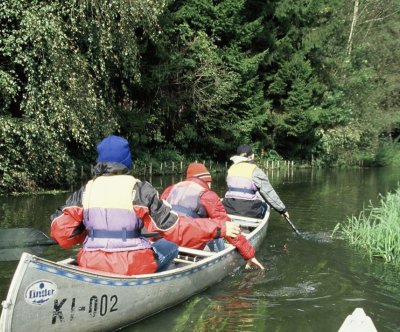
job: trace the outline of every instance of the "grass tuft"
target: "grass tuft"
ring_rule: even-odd
[[[400,267],[400,188],[393,193],[388,193],[386,197],[381,195],[379,207],[370,206],[361,211],[358,217],[354,216],[349,217],[345,223],[340,223],[336,225],[334,232],[339,234],[343,238],[356,247],[365,250],[371,257],[377,257],[394,264]]]

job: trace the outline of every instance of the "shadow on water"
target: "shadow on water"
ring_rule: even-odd
[[[357,307],[362,307],[371,318],[379,332],[400,331],[400,301],[399,270],[378,260],[372,260],[346,243],[331,237],[332,232],[337,223],[346,221],[348,216],[357,215],[370,201],[375,204],[379,201],[379,195],[395,189],[399,180],[398,169],[364,169],[334,170],[302,170],[269,172],[269,179],[286,205],[292,221],[304,237],[297,236],[283,218],[272,211],[267,238],[257,252],[257,257],[266,268],[266,272],[240,270],[221,282],[177,306],[124,329],[124,331],[242,331],[272,331],[276,332],[299,331],[337,331],[344,320]],[[64,202],[66,195],[52,197],[6,198],[0,196],[0,221],[3,227],[36,227],[48,233],[49,221],[48,217],[56,207]],[[17,262],[0,262],[0,296],[4,299]],[[44,257],[56,260],[77,253],[73,251],[67,252],[53,245],[43,253]],[[161,190],[181,177],[152,178],[152,183]],[[225,190],[224,174],[214,178],[213,188],[221,196]]]

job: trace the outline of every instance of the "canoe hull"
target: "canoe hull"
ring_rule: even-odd
[[[244,262],[234,247],[225,250],[203,259],[197,263],[159,273],[131,277],[101,274],[85,271],[78,267],[49,261],[26,253],[22,256],[14,276],[6,301],[3,301],[3,309],[0,323],[1,331],[25,331],[31,329],[49,331],[112,331],[131,324],[165,309],[185,300],[191,296],[216,283],[242,266]],[[249,235],[249,240],[257,248],[264,239],[267,231],[267,219]]]

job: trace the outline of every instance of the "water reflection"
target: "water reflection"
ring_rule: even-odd
[[[70,193],[58,193],[56,194],[50,194],[14,196],[0,196],[0,222],[1,228],[30,227],[37,228],[48,234],[50,222],[50,216],[58,206],[63,204]]]

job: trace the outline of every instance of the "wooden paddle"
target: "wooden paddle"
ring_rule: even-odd
[[[0,229],[0,249],[5,249],[26,247],[45,246],[57,244],[58,243],[40,230],[33,228],[12,228],[8,229]],[[159,237],[160,235],[156,232],[151,233],[146,231],[142,232],[142,236],[147,237]]]

